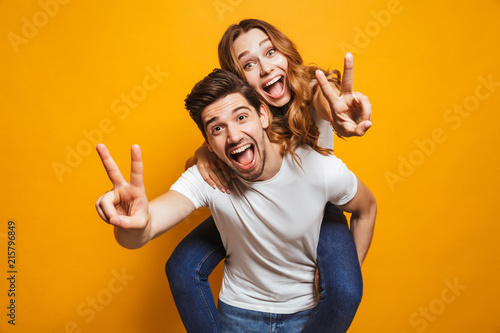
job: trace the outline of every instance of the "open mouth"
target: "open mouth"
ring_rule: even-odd
[[[264,83],[263,89],[270,97],[274,98],[278,98],[282,96],[284,92],[285,88],[284,80],[285,80],[283,75],[280,75],[271,80],[265,84]]]
[[[236,163],[238,165],[243,168],[247,168],[251,167],[255,159],[254,149],[253,145],[249,143],[239,148],[235,149],[230,152],[230,156]]]

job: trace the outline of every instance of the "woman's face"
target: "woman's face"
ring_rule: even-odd
[[[236,38],[233,44],[234,50],[239,62],[243,69],[247,81],[268,104],[279,107],[288,103],[291,98],[291,92],[287,82],[288,76],[287,77],[288,63],[287,58],[281,53],[277,51],[268,36],[260,29],[254,28]]]

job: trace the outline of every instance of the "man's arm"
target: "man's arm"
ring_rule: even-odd
[[[377,206],[375,198],[369,189],[358,179],[357,182],[357,191],[355,196],[346,204],[342,205],[337,205],[339,209],[352,213],[350,221],[350,227],[356,246],[359,260],[361,266],[364,261],[371,243],[373,236],[377,210]]]
[[[142,156],[140,147],[136,145],[132,146],[131,152],[132,158],[131,174],[129,184],[125,181],[118,167],[111,157],[108,150],[103,144],[98,144],[97,150],[114,188],[99,198],[96,203],[96,208],[100,217],[106,222],[114,226],[115,237],[122,247],[132,249],[139,248],[147,243],[152,239],[162,234],[180,222],[195,210],[195,206],[186,196],[174,191],[170,191],[148,203],[144,188]]]

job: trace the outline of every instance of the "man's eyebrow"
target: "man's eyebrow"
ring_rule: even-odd
[[[259,43],[259,47],[260,47],[266,42],[271,40],[268,38],[266,38]],[[238,57],[238,60],[242,57],[249,53],[248,49],[247,51],[242,52]]]
[[[244,105],[241,105],[232,110],[232,112],[233,114],[241,110],[241,109],[245,109],[250,111],[252,110],[248,107]],[[205,124],[205,129],[207,129],[210,124],[217,121],[220,118],[216,117],[211,117]]]

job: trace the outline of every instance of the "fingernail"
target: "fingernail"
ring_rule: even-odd
[[[372,125],[373,124],[369,121],[366,121],[363,127],[364,127],[365,130],[369,129]]]

